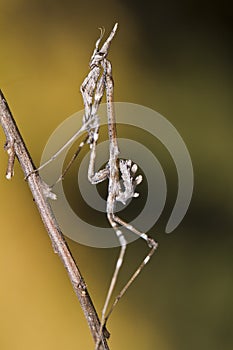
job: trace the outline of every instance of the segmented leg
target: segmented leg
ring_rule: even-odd
[[[106,315],[107,309],[112,295],[116,284],[120,269],[123,263],[124,257],[126,250],[127,243],[123,234],[116,222],[114,220],[114,216],[111,212],[111,214],[108,214],[108,219],[111,225],[114,230],[119,241],[121,246],[120,251],[115,268],[108,291],[102,311],[101,322],[99,332],[99,336],[95,345],[95,350],[98,350],[99,348],[100,343],[102,339],[102,333],[107,321],[109,313],[108,313],[106,318]],[[110,311],[113,308],[111,307]]]
[[[158,244],[155,240],[145,233],[143,233],[138,230],[117,216],[114,215],[114,221],[121,225],[141,238],[146,241],[147,244],[150,249],[149,253],[146,256],[142,262],[133,274],[129,280],[119,293],[114,302],[105,319],[105,321],[104,326],[116,305],[139,274],[149,261],[152,256],[157,248]]]
[[[76,151],[70,160],[68,164],[60,176],[56,181],[51,187],[52,188],[61,181],[63,181],[64,178],[67,173],[74,162],[75,160],[78,156],[84,146],[87,142],[89,138],[89,137],[88,133],[85,138],[83,140],[79,145]]]

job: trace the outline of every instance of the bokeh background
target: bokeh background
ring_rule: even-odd
[[[233,345],[233,287],[232,270],[233,266],[232,207],[232,84],[232,4],[228,1],[138,1],[0,0],[0,86],[6,97],[35,163],[39,163],[44,146],[51,133],[64,119],[83,107],[79,87],[88,70],[88,63],[100,26],[104,26],[108,32],[117,20],[120,26],[111,50],[115,81],[115,100],[141,104],[156,110],[170,120],[182,136],[190,152],[194,167],[195,183],[192,203],[182,224],[169,236],[163,231],[175,199],[177,182],[174,165],[160,144],[153,145],[163,166],[168,182],[168,201],[162,217],[150,233],[160,243],[157,254],[115,310],[108,325],[111,336],[109,344],[111,349],[176,350],[231,350]],[[93,342],[83,315],[62,265],[54,253],[18,164],[12,181],[5,180],[7,158],[2,147],[0,167],[0,216],[1,239],[0,252],[0,348],[4,350],[51,349],[93,349]],[[118,252],[118,249],[95,249],[68,242],[87,282],[96,307],[100,313]],[[118,286],[118,291],[147,251],[141,241],[130,244]],[[1,148],[6,140],[0,130]]]

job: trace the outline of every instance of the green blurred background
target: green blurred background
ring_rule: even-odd
[[[6,97],[35,163],[39,163],[44,146],[51,133],[64,119],[83,107],[78,88],[88,71],[88,63],[100,26],[104,26],[108,32],[117,20],[120,26],[111,50],[115,81],[115,100],[137,103],[155,109],[167,118],[181,134],[190,152],[194,167],[195,185],[192,203],[181,225],[170,236],[163,233],[176,193],[176,174],[171,159],[158,148],[168,182],[168,201],[164,213],[158,223],[149,233],[159,242],[159,249],[156,256],[134,284],[114,312],[107,327],[111,333],[110,348],[114,349],[205,350],[230,350],[233,346],[233,306],[232,251],[233,243],[231,219],[232,209],[232,58],[232,5],[227,1],[213,3],[209,1],[165,1],[161,2],[135,1],[88,1],[0,0],[0,86]],[[54,253],[18,164],[16,166],[14,179],[10,182],[5,179],[7,157],[2,148],[0,165],[1,217],[0,274],[1,278],[0,297],[0,350],[51,349],[93,349],[93,342],[80,307],[61,263]],[[94,249],[69,241],[73,253],[88,284],[89,289],[97,308],[100,312],[118,253],[117,249]],[[145,254],[146,248],[142,242],[136,240],[129,248],[118,286],[118,290]],[[1,148],[6,140],[0,130]]]

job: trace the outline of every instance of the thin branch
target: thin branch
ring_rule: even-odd
[[[35,168],[33,162],[15,122],[3,94],[0,89],[0,122],[6,136],[6,141],[5,148],[9,156],[6,176],[9,180],[13,175],[13,167],[15,155],[17,157],[26,178],[44,225],[52,242],[54,252],[58,254],[67,272],[86,319],[95,343],[98,338],[100,323],[98,316],[92,301],[88,292],[86,284],[71,253],[55,218],[50,205],[48,201],[48,197],[52,198],[53,194],[49,193],[46,185],[39,176],[38,172],[34,172]],[[102,337],[101,350],[109,350],[106,339],[110,336],[106,329],[105,332],[104,337]]]

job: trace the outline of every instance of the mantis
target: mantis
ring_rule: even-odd
[[[131,159],[126,160],[120,158],[120,152],[117,140],[116,120],[114,109],[114,86],[111,63],[107,58],[111,43],[117,31],[118,24],[116,23],[108,37],[100,48],[100,44],[105,31],[101,29],[100,37],[97,39],[94,50],[89,63],[90,70],[83,82],[80,89],[82,95],[84,106],[83,125],[75,134],[52,158],[37,169],[37,171],[41,169],[54,159],[83,131],[87,133],[85,138],[80,144],[77,151],[64,171],[55,184],[62,180],[74,160],[78,155],[85,144],[89,144],[90,150],[90,159],[88,169],[88,178],[91,184],[95,185],[103,181],[108,181],[108,191],[106,205],[106,214],[110,225],[114,231],[119,241],[120,251],[116,263],[115,268],[103,307],[99,331],[99,335],[95,345],[95,350],[98,350],[106,323],[113,310],[119,301],[147,263],[156,250],[158,245],[156,241],[145,233],[138,230],[130,224],[126,222],[116,215],[116,203],[119,202],[125,204],[129,199],[138,197],[139,193],[135,191],[136,187],[141,183],[142,179],[141,175],[136,176],[138,166]],[[127,245],[127,242],[122,231],[122,227],[132,232],[147,243],[149,249],[148,253],[134,273],[115,299],[111,307],[109,308],[110,301],[117,281],[120,269],[123,263]],[[109,159],[105,167],[95,172],[95,163],[97,148],[97,144],[99,133],[99,123],[98,108],[105,93],[106,95],[109,144]]]

